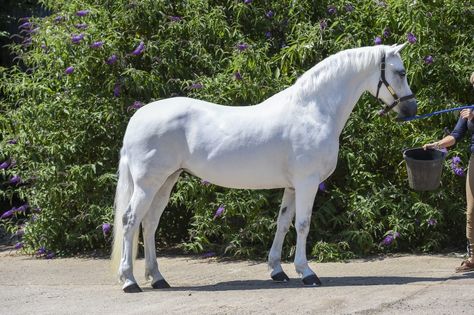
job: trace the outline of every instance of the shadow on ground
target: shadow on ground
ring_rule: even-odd
[[[460,275],[455,275],[448,277],[412,277],[390,276],[352,276],[330,277],[324,277],[320,278],[323,287],[363,286],[378,285],[402,285],[420,282],[443,282],[449,280],[469,279],[474,278],[474,272]],[[258,290],[277,289],[300,288],[306,288],[310,289],[315,287],[304,287],[299,279],[292,279],[286,283],[276,283],[271,280],[237,280],[222,282],[212,285],[182,286],[173,287],[164,290],[169,291],[222,291],[245,290]],[[142,288],[146,291],[154,291],[150,288]]]

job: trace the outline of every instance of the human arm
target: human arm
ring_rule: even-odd
[[[449,147],[455,144],[456,142],[456,138],[451,135],[449,135],[436,142],[430,143],[423,145],[423,149],[441,149]]]
[[[465,134],[467,130],[467,120],[472,120],[474,117],[474,113],[469,109],[465,109],[461,111],[459,119],[454,129],[451,134],[447,136],[436,142],[424,144],[423,147],[425,149],[440,149],[449,147],[453,145],[462,138]]]

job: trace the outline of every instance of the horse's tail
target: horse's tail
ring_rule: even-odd
[[[113,242],[111,258],[111,268],[114,273],[118,272],[123,250],[123,225],[122,221],[123,215],[129,204],[133,191],[133,183],[128,163],[127,156],[122,148],[119,166],[119,175],[116,192],[114,205],[115,209],[114,220],[114,225]],[[133,238],[133,256],[135,259],[136,256],[138,240],[138,229]]]

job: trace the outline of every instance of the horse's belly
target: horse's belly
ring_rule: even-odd
[[[254,160],[243,163],[238,163],[230,161],[211,161],[204,163],[194,162],[186,163],[184,169],[190,173],[200,178],[213,184],[229,188],[250,189],[267,189],[291,187],[291,184],[288,178],[287,173],[279,163],[273,163],[270,161],[264,164]]]

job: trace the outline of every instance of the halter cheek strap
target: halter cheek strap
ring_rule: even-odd
[[[381,75],[378,83],[376,97],[378,99],[384,103],[385,105],[383,109],[381,110],[380,114],[383,115],[387,113],[393,108],[397,105],[402,102],[410,99],[415,98],[415,94],[411,94],[404,96],[400,98],[396,93],[392,87],[390,85],[386,79],[385,74],[385,67],[386,63],[385,62],[386,58],[384,53],[382,58],[381,65]],[[382,85],[383,83],[387,89],[394,99],[393,103],[389,105],[386,104],[378,97],[380,89]]]

